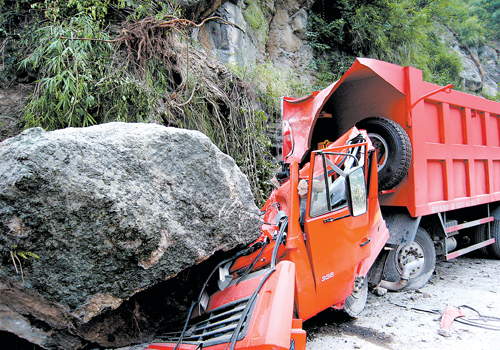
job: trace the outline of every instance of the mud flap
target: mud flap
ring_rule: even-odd
[[[407,208],[387,207],[383,207],[382,210],[383,216],[390,233],[390,237],[387,243],[389,245],[398,246],[402,244],[407,245],[414,241],[421,217],[414,218],[410,216],[406,209]]]
[[[200,316],[201,320],[193,319],[193,323],[188,327],[189,330],[177,349],[182,350],[192,350],[200,348],[214,350],[231,349],[280,349],[287,350],[293,345],[295,349],[305,350],[306,333],[301,328],[301,321],[293,319],[295,275],[295,264],[289,261],[282,261],[276,265],[275,271],[265,271],[238,284],[232,284],[223,291],[217,293],[211,297],[209,309],[205,315]],[[174,333],[161,341],[153,343],[147,349],[169,350],[174,349],[179,338]],[[235,308],[248,309],[248,312],[232,312]],[[259,290],[256,298],[252,299],[252,295],[255,290]]]

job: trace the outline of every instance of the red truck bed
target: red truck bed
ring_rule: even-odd
[[[414,217],[492,202],[500,200],[500,104],[486,99],[424,82],[421,71],[412,67],[403,67],[372,59],[358,58],[340,80],[323,90],[303,99],[284,98],[284,123],[291,123],[293,131],[302,130],[303,134],[299,142],[296,134],[293,153],[286,158],[287,162],[300,159],[307,149],[326,138],[324,130],[329,130],[332,134],[327,136],[329,140],[334,140],[359,121],[372,116],[378,116],[393,120],[402,126],[410,138],[413,151],[412,161],[407,176],[394,190],[381,197],[381,205],[406,207],[410,214]],[[318,118],[321,112],[331,114],[332,118]],[[319,122],[324,123],[324,127],[314,127]]]

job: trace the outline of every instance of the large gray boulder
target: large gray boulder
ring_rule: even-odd
[[[111,123],[85,128],[71,128],[50,132],[35,128],[0,143],[0,251],[2,262],[0,273],[0,330],[11,332],[45,348],[74,348],[90,343],[110,348],[147,341],[155,334],[158,325],[181,319],[190,295],[198,294],[200,281],[207,276],[198,276],[188,268],[204,261],[217,252],[223,252],[252,241],[259,235],[260,220],[247,179],[231,158],[224,154],[202,133],[150,124]],[[160,311],[164,314],[149,315],[148,310]],[[22,275],[17,259],[24,261]],[[154,293],[147,296],[153,285]],[[18,268],[16,272],[12,256]]]

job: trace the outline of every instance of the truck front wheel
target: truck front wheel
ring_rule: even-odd
[[[363,278],[357,278],[355,284],[354,289],[350,296],[346,298],[344,305],[343,311],[351,317],[355,317],[359,315],[363,310],[365,306],[367,299],[368,289],[368,285],[367,281]]]
[[[384,272],[384,279],[391,282],[396,282],[401,279],[403,268],[407,263],[417,259],[423,259],[424,262],[422,267],[414,270],[410,273],[410,278],[405,288],[403,289],[416,289],[420,288],[426,284],[432,275],[436,264],[436,254],[434,245],[432,240],[428,234],[423,228],[419,227],[414,241],[408,245],[399,245],[396,249],[391,251],[389,254]]]

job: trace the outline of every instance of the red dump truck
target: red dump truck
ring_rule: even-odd
[[[244,250],[219,264],[210,276],[192,307],[182,330],[166,334],[150,345],[148,349],[305,349],[306,336],[301,323],[329,307],[345,310],[348,315],[358,315],[365,305],[368,288],[383,287],[392,290],[421,287],[428,281],[434,270],[437,255],[450,259],[476,250],[500,259],[500,104],[422,81],[422,71],[409,67],[402,67],[372,59],[358,58],[341,79],[327,88],[302,99],[283,98],[283,169],[275,178],[276,186],[262,210],[264,223],[261,236]]]

